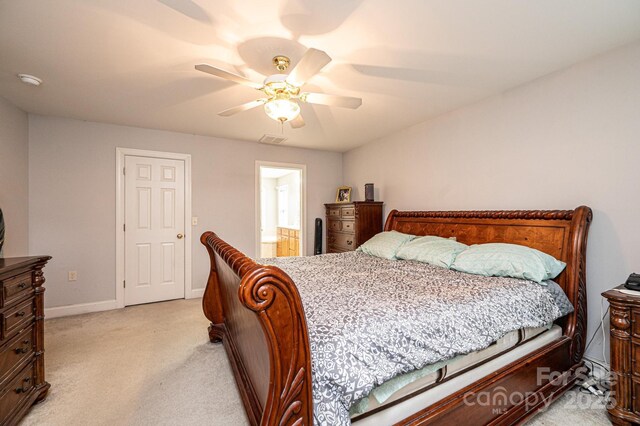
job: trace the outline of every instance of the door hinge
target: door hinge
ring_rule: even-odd
[[[126,288],[126,280],[123,280],[123,287]]]
[[[123,167],[123,175],[126,175],[126,169],[127,168]]]
[[[126,224],[123,224],[123,231],[126,232]]]

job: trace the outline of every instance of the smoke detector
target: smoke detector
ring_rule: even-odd
[[[17,74],[18,77],[23,83],[37,87],[38,86],[42,83],[42,79],[39,78],[32,75],[26,74]]]
[[[258,142],[268,144],[280,144],[286,140],[287,140],[287,138],[282,136],[265,134],[258,140]]]

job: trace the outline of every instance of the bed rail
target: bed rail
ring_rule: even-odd
[[[203,309],[206,317],[210,320],[209,335],[211,342],[224,342],[237,382],[242,383],[241,396],[251,423],[255,425],[276,425],[280,426],[309,424],[307,420],[312,419],[311,368],[309,341],[304,311],[298,291],[290,277],[278,267],[260,265],[222,240],[214,232],[205,232],[200,239],[207,249],[211,262],[210,272],[203,300]],[[263,334],[266,339],[263,346],[254,338],[248,346],[242,335],[252,334],[255,338],[257,332]],[[267,376],[265,369],[269,370],[267,383],[263,378]],[[257,329],[256,316],[261,329]]]

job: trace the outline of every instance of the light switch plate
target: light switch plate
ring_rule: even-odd
[[[77,281],[77,271],[69,271],[68,274],[68,281]]]
[[[198,217],[194,217],[196,216],[192,217],[192,226],[197,226],[198,224]]]

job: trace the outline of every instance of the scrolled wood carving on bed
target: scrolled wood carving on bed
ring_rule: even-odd
[[[238,385],[246,387],[241,392],[245,408],[252,423],[266,425],[288,425],[311,424],[302,420],[312,418],[311,378],[311,364],[308,334],[302,304],[294,283],[283,271],[275,267],[260,265],[223,241],[214,232],[205,232],[200,241],[207,247],[211,261],[211,271],[203,299],[203,308],[205,315],[211,322],[209,333],[211,341],[216,342],[224,339]],[[234,361],[234,356],[242,356],[234,343],[230,341],[224,314],[223,301],[216,266],[216,254],[241,280],[237,292],[239,300],[245,307],[256,313],[265,336],[267,336],[270,371],[263,373],[269,377],[268,396],[264,407],[264,396],[257,395],[243,360],[239,358]]]
[[[481,423],[504,424],[521,423],[536,412],[544,403],[557,397],[572,386],[576,379],[575,370],[582,366],[586,329],[586,253],[588,228],[592,219],[592,210],[584,206],[574,210],[490,211],[476,211],[390,212],[384,229],[422,235],[453,236],[465,244],[504,242],[525,245],[545,252],[567,263],[567,267],[557,280],[576,310],[562,320],[563,336],[525,358],[515,362],[428,407],[408,417],[399,424],[410,425],[461,422],[470,417]],[[212,232],[205,232],[200,239],[209,252],[211,267],[203,302],[204,315],[211,321],[209,336],[212,341],[224,343],[249,420],[253,425],[313,425],[313,410],[311,392],[311,355],[304,311],[296,286],[289,276],[277,267],[260,265],[225,242]],[[464,404],[465,395],[504,388],[530,396],[502,410],[494,410],[484,404]],[[562,373],[557,380],[540,383],[536,378],[537,369],[542,367]]]

